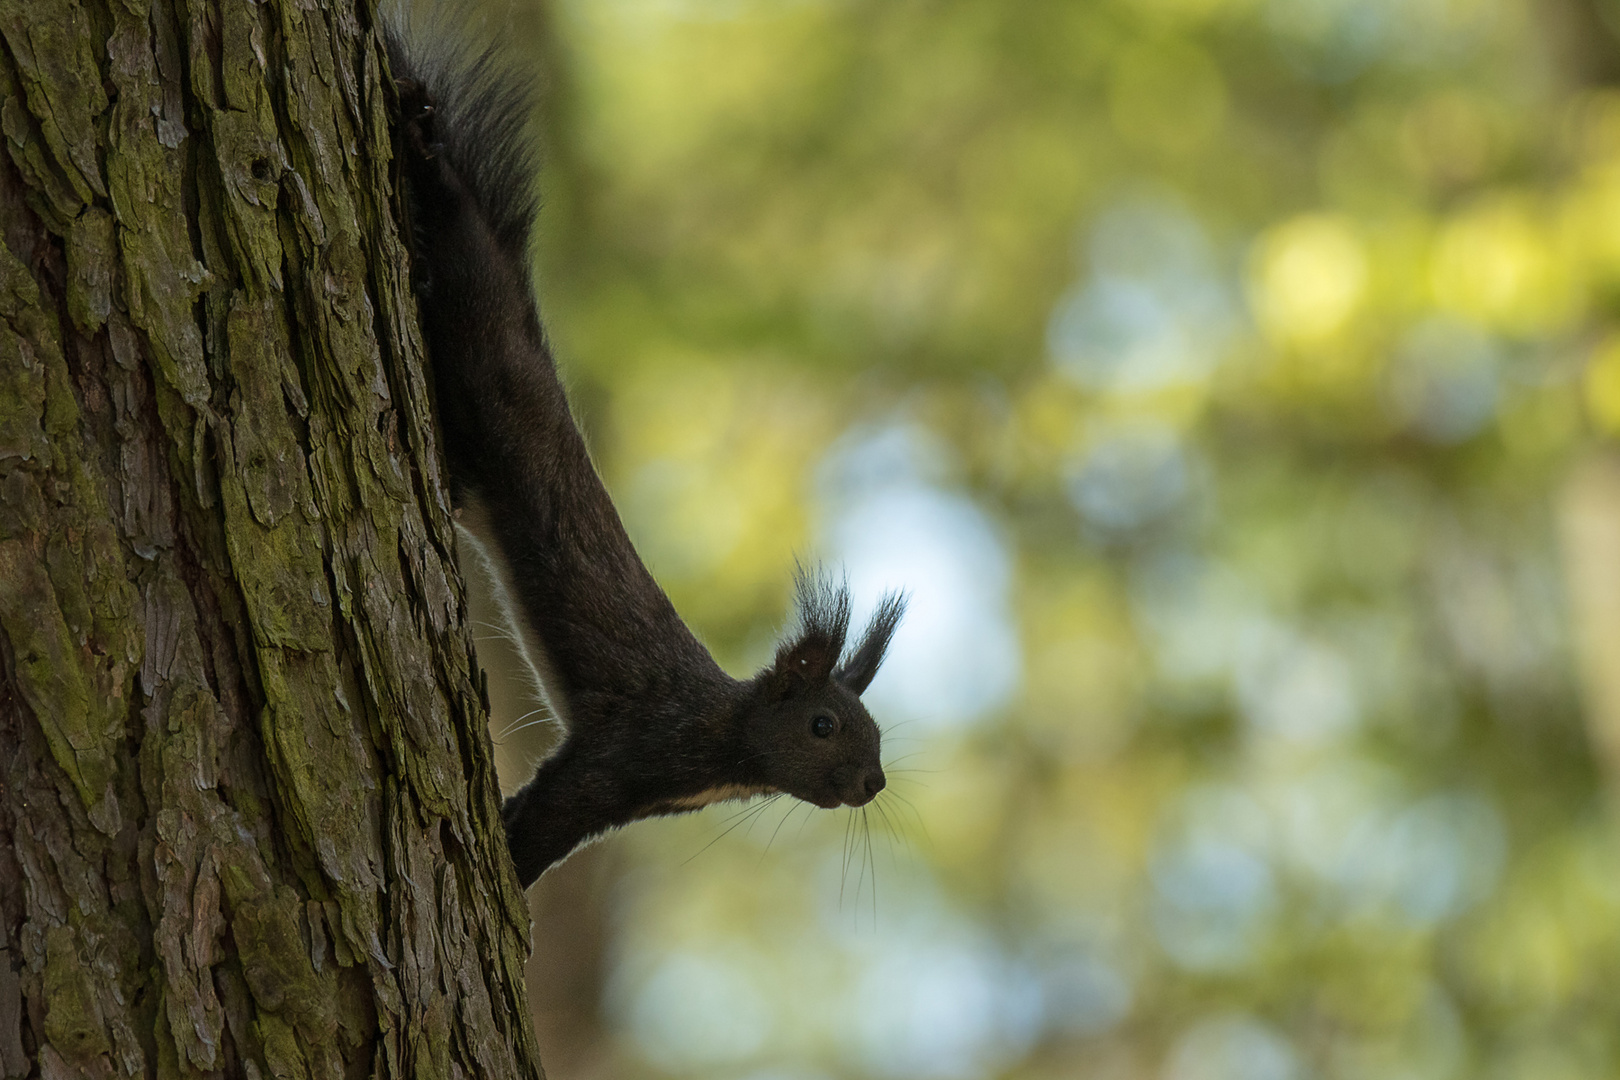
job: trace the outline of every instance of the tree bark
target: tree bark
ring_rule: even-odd
[[[0,1076],[540,1077],[522,981],[529,918],[504,850],[479,672],[473,657],[392,185],[386,68],[368,7],[275,0],[0,0],[0,652]]]

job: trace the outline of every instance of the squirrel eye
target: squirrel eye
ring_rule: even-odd
[[[835,727],[834,721],[826,715],[818,715],[812,719],[811,727],[812,733],[819,738],[827,738],[833,734]]]

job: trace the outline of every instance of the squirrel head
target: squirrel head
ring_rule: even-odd
[[[880,757],[882,734],[859,698],[877,672],[906,605],[903,595],[885,595],[856,646],[845,652],[851,610],[847,586],[833,586],[800,571],[796,584],[799,623],[794,633],[779,646],[774,662],[753,679],[753,695],[744,721],[749,745],[765,784],[823,808],[864,805],[878,794],[886,784]]]

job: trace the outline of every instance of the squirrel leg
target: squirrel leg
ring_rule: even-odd
[[[622,801],[615,793],[616,784],[599,769],[591,769],[576,751],[576,741],[572,736],[539,766],[533,778],[503,804],[503,821],[513,862],[521,884],[526,888],[551,866],[561,861],[583,843],[621,823],[611,811]]]

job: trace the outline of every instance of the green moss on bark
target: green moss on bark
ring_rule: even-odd
[[[183,1077],[230,1070],[282,1076],[538,1077],[521,984],[527,912],[504,855],[494,781],[402,251],[395,226],[382,58],[366,13],[271,2],[248,5],[0,0],[0,693],[0,743],[19,750],[0,764],[0,870],[22,884],[0,890],[0,916],[15,952],[24,1040],[42,1071]]]

